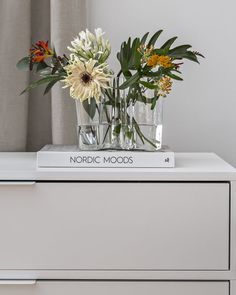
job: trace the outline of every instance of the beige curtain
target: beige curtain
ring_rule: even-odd
[[[30,76],[28,72],[18,71],[15,65],[20,58],[26,55],[32,42],[39,40],[52,40],[59,55],[67,51],[66,48],[69,43],[78,32],[86,27],[86,0],[1,0],[0,3],[0,151],[34,151],[40,149],[43,145],[51,143],[58,144],[73,144],[76,140],[76,121],[74,101],[70,99],[67,90],[62,90],[60,85],[55,85],[53,89],[49,95],[43,96],[43,88],[34,89],[30,94],[19,96],[20,91],[35,77]]]

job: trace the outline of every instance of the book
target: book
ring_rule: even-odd
[[[37,152],[37,167],[41,168],[108,168],[169,168],[174,167],[175,161],[174,152],[167,147],[163,147],[161,150],[153,152],[138,151],[114,150],[86,151],[82,151],[78,150],[77,146],[65,145],[47,145]]]

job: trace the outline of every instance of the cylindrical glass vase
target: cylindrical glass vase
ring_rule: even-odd
[[[100,121],[100,104],[97,104],[94,99],[89,100],[91,101],[85,100],[87,101],[81,102],[80,100],[76,100],[75,102],[76,106],[77,122],[77,142],[79,150],[98,150],[101,148],[100,137],[99,125]]]

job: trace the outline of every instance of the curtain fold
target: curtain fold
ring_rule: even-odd
[[[43,143],[51,143],[52,141],[51,108],[51,92],[43,97],[43,93],[45,86],[41,86],[32,90],[29,94],[28,120],[27,129],[27,145],[26,147],[28,151],[40,149]],[[49,40],[49,44],[50,42],[50,1],[46,0],[42,0],[38,1],[31,1],[31,42],[34,43],[40,40]],[[38,79],[36,75],[36,77],[31,74],[30,80]]]
[[[50,94],[43,96],[44,87],[40,87],[31,91],[30,94],[26,94],[19,96],[20,91],[25,88],[29,82],[37,78],[31,75],[27,72],[20,71],[15,67],[18,60],[27,54],[32,43],[42,39],[52,41],[59,55],[63,53],[68,53],[67,48],[70,42],[80,31],[86,27],[86,0],[22,0],[18,1],[14,0],[0,0],[0,7],[0,88],[0,151],[34,151],[40,149],[43,145],[52,143],[57,144],[72,144],[76,142],[76,121],[74,101],[69,97],[68,90],[62,89],[60,83],[53,88]]]
[[[75,1],[51,0],[51,39],[53,42],[58,54],[62,55],[65,51],[70,42],[84,27],[86,20],[85,18],[86,14],[85,1]],[[56,84],[52,91],[52,141],[56,144],[64,144],[62,143],[72,144],[76,142],[75,133],[76,135],[76,121],[75,102],[69,96],[67,89],[62,89],[60,84]]]
[[[28,93],[19,97],[20,90],[22,90],[29,80],[29,72],[21,72],[16,69],[16,61],[26,55],[30,46],[31,31],[31,27],[30,23],[31,19],[31,0],[23,0],[19,1],[11,0],[1,0],[0,3],[0,151],[23,151],[26,149],[27,135],[28,109]]]

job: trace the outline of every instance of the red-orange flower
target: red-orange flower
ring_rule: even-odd
[[[38,63],[45,60],[47,58],[53,56],[54,53],[52,49],[50,49],[48,45],[48,41],[46,42],[42,41],[38,41],[35,45],[34,43],[32,47],[30,50],[30,57],[32,62],[34,62]]]

